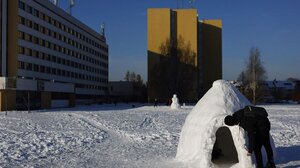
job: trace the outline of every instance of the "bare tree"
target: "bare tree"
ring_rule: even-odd
[[[127,71],[124,78],[125,81],[129,81],[130,79],[130,71],[128,69]]]
[[[197,95],[197,76],[196,57],[196,53],[192,50],[190,42],[185,41],[183,37],[179,36],[176,40],[176,45],[174,44],[168,39],[163,43],[161,44],[160,49],[160,63],[155,66],[152,73],[158,75],[153,79],[157,79],[156,83],[156,90],[159,90],[158,93],[164,93],[162,94],[170,96],[175,93],[180,96],[181,100],[188,101],[193,101]]]
[[[248,89],[250,89],[252,93],[252,103],[256,105],[257,99],[260,95],[259,94],[260,90],[260,86],[267,78],[265,69],[261,60],[261,56],[260,52],[258,48],[253,47],[250,49],[250,53],[247,61],[246,62],[246,68],[240,75],[238,80],[244,80],[240,82],[243,82],[245,86],[246,91]]]

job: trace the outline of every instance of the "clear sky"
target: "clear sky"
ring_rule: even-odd
[[[223,79],[232,80],[236,79],[245,66],[245,62],[251,47],[257,47],[260,49],[263,62],[267,72],[268,80],[284,80],[290,77],[300,78],[300,0],[195,0],[194,6],[198,11],[199,19],[221,19],[223,23],[223,29],[222,33],[223,43]],[[147,8],[177,8],[178,0],[75,0],[75,5],[72,11],[73,16],[95,30],[99,32],[101,23],[105,21],[107,42],[109,46],[109,80],[122,80],[127,70],[133,71],[142,75],[145,82],[147,79]],[[69,0],[59,0],[59,6],[64,9],[67,9]],[[189,0],[185,0],[183,3],[184,8],[190,7]],[[179,0],[180,7],[182,4]]]

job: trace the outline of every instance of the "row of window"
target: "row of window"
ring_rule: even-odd
[[[26,70],[28,71],[32,71],[36,72],[49,74],[66,77],[78,79],[92,81],[104,83],[106,83],[108,82],[107,78],[103,78],[97,77],[91,75],[87,75],[79,73],[69,71],[62,69],[55,68],[41,65],[31,63],[20,61],[18,61],[18,69]]]
[[[92,45],[98,48],[100,48],[107,52],[108,48],[101,45],[95,41],[85,36],[69,27],[51,17],[38,10],[23,2],[19,0],[19,8],[31,14],[36,17],[37,17],[50,24],[76,37],[84,41],[90,45]],[[105,42],[104,38],[103,37],[102,41]]]
[[[23,55],[30,56],[40,59],[63,65],[69,66],[75,68],[82,70],[92,73],[100,74],[105,76],[108,77],[108,71],[88,66],[69,60],[52,55],[42,52],[28,48],[21,46],[19,46],[18,53]]]
[[[87,84],[83,84],[75,83],[75,88],[78,88],[93,89],[106,91],[107,89],[107,87],[103,86]],[[38,78],[28,77],[18,76],[18,78],[33,80],[44,81],[49,81],[49,80],[49,79]],[[52,99],[60,99],[57,97],[64,97],[64,94],[66,93],[60,92],[55,92],[55,93],[54,95],[52,91]],[[51,82],[63,83],[67,83],[65,82],[56,80],[52,79],[54,80],[50,80]],[[44,88],[44,86],[39,86],[42,87]]]
[[[82,54],[66,48],[48,41],[43,39],[21,31],[19,31],[19,39],[27,41],[53,50],[64,54],[67,55],[80,59],[80,61],[84,60],[85,61],[105,68],[108,69],[108,64],[99,60],[86,56]]]
[[[32,21],[21,16],[19,16],[19,23],[33,29],[42,33],[46,35],[54,38],[72,46],[94,55],[99,57],[105,60],[109,60],[108,59],[107,55],[103,54],[100,52],[86,46],[67,37],[49,29]]]

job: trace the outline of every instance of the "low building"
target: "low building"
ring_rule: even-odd
[[[274,80],[272,81],[265,81],[263,85],[264,91],[264,98],[266,102],[277,102],[284,101],[293,100],[294,95],[295,93],[296,85],[294,82],[290,81],[284,81]]]
[[[146,102],[147,98],[146,92],[147,92],[145,85],[139,82],[125,81],[110,81],[108,85],[109,85],[109,98],[111,102]]]

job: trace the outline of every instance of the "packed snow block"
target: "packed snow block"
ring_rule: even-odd
[[[241,94],[233,85],[226,81],[222,80],[214,81],[212,88],[203,96],[192,110],[187,117],[182,129],[178,146],[177,151],[176,159],[181,162],[185,162],[190,167],[212,168],[217,167],[229,167],[244,168],[255,167],[252,158],[247,155],[247,151],[245,150],[246,138],[244,130],[238,126],[229,127],[224,124],[224,120],[225,116],[230,115],[247,105],[251,104],[248,99]]]

